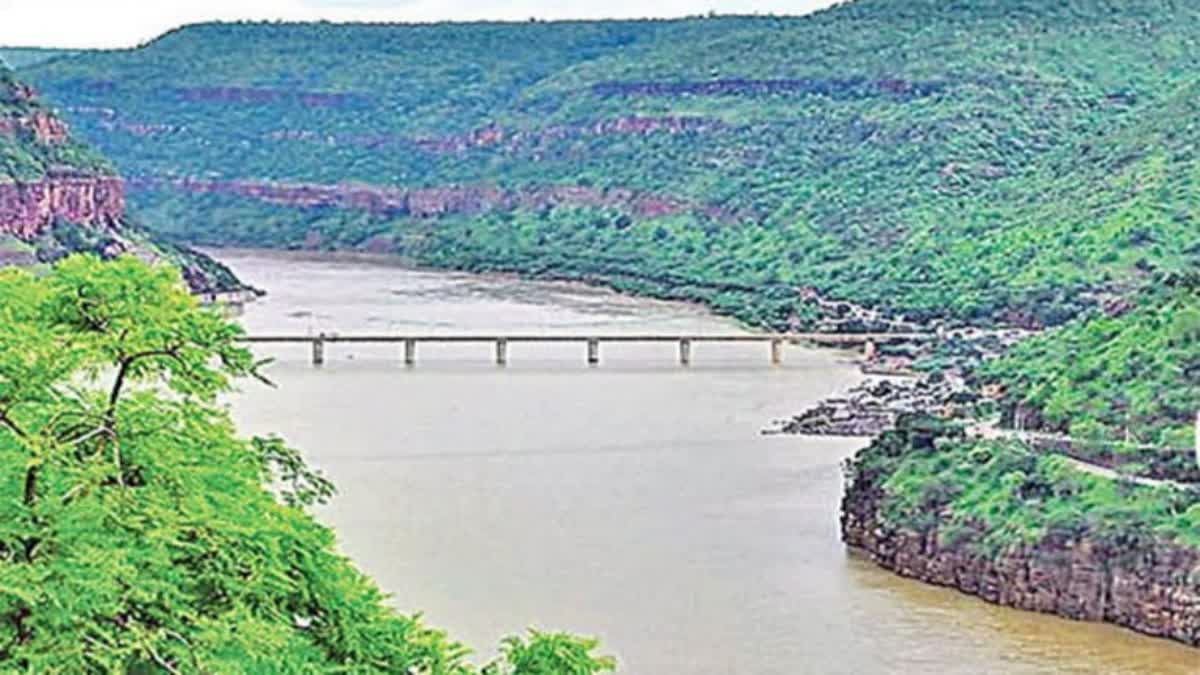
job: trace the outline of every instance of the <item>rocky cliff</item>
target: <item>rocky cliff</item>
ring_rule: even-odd
[[[125,194],[123,182],[103,163],[72,139],[68,127],[55,112],[41,104],[33,88],[14,80],[6,73],[0,73],[0,148],[6,161],[0,168],[0,234],[28,240],[41,235],[56,222],[67,222],[100,230],[117,228],[125,214]]]
[[[130,253],[147,259],[166,260],[180,267],[189,286],[197,293],[212,294],[243,290],[242,284],[222,265],[192,250],[157,241],[127,221],[125,184],[98,155],[72,137],[67,125],[50,109],[41,104],[33,88],[12,79],[11,74],[0,68],[0,266],[48,262],[72,253],[88,252],[107,257]]]
[[[125,215],[125,198],[123,181],[115,177],[59,173],[34,182],[0,183],[0,233],[27,239],[40,235],[57,220],[61,220],[101,229],[116,229]]]
[[[1112,623],[1146,634],[1200,646],[1200,552],[1162,539],[1114,541],[1088,535],[1049,537],[1036,543],[1013,545],[999,551],[988,550],[972,535],[935,525],[921,529],[889,525],[884,516],[887,495],[882,487],[883,477],[869,472],[857,474],[848,485],[842,502],[841,531],[846,545],[862,551],[877,564],[900,575],[928,583],[953,588],[1000,605],[1081,620]]]
[[[11,115],[0,118],[0,135],[15,137],[23,133],[31,134],[37,142],[47,144],[60,144],[66,141],[68,137],[68,132],[66,124],[53,114],[39,111],[28,115]]]

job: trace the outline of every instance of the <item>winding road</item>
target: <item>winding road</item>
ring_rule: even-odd
[[[1078,445],[1082,440],[1065,435],[1040,432],[1021,431],[999,428],[997,419],[971,426],[969,433],[979,438],[990,440],[999,440],[1003,439],[1016,440],[1026,444],[1035,452],[1046,452],[1038,448],[1037,442],[1058,442]],[[1200,483],[1183,482],[1165,479],[1157,479],[1123,473],[1115,469],[1059,453],[1052,453],[1060,456],[1081,472],[1113,480],[1125,480],[1144,487],[1168,487],[1176,489],[1186,489],[1198,487]],[[1155,450],[1176,449],[1152,444],[1135,444],[1131,447]]]

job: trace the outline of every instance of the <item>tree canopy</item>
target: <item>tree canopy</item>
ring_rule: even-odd
[[[333,485],[278,438],[242,438],[219,400],[240,379],[261,376],[261,363],[237,343],[242,330],[215,311],[200,308],[173,269],[126,257],[109,262],[80,255],[63,260],[46,274],[0,269],[0,668],[31,672],[373,672],[463,675],[477,671],[466,659],[469,650],[440,631],[391,608],[384,593],[337,551],[333,532],[316,521],[305,509],[333,495]],[[511,638],[484,672],[497,675],[586,674],[614,668],[612,660],[594,656],[595,641],[535,630],[527,639]]]

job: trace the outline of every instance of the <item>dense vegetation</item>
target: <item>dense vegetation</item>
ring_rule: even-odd
[[[1061,455],[1031,453],[1023,444],[1005,441],[971,442],[952,430],[938,429],[927,420],[910,419],[897,431],[887,433],[857,455],[852,465],[850,479],[873,485],[882,491],[882,514],[884,526],[928,531],[935,528],[950,541],[958,539],[990,551],[1047,540],[1076,541],[1086,537],[1113,543],[1115,549],[1134,553],[1140,544],[1166,539],[1187,547],[1200,548],[1200,489],[1184,490],[1136,485],[1086,473]]]
[[[1133,303],[1114,305],[1058,330],[1026,340],[1002,358],[986,365],[982,376],[1010,390],[1009,414],[1021,408],[1035,411],[1035,417],[1022,426],[1064,433],[1080,440],[1079,447],[1104,464],[1126,465],[1134,473],[1200,478],[1193,452],[1195,416],[1200,412],[1200,285],[1195,276],[1161,279],[1162,288]]]
[[[62,56],[73,54],[78,50],[48,48],[26,47],[0,47],[0,67],[6,66],[11,69],[21,68]]]
[[[260,375],[254,357],[234,341],[242,331],[217,313],[200,309],[172,267],[151,267],[129,256],[107,263],[81,255],[60,262],[49,275],[0,269],[0,568],[0,667],[22,672],[374,672],[450,675],[476,672],[464,660],[467,650],[419,620],[390,610],[380,590],[335,550],[334,534],[311,518],[306,508],[333,495],[333,486],[276,438],[241,438],[217,397],[238,379]],[[586,674],[612,669],[611,660],[594,656],[595,641],[536,631],[504,642],[502,656],[483,670],[490,675]]]
[[[1091,304],[1094,295],[1136,284],[1146,269],[1175,268],[1197,257],[1194,222],[1185,186],[1197,173],[1189,149],[1197,132],[1171,123],[1196,102],[1191,87],[1200,52],[1192,48],[1200,10],[1178,2],[1019,1],[953,3],[864,0],[804,18],[724,18],[650,22],[495,24],[404,26],[217,24],[186,27],[137,50],[92,53],[44,62],[26,70],[131,175],[400,186],[497,185],[516,190],[551,184],[642,191],[696,205],[668,218],[629,213],[579,214],[570,204],[478,220],[470,229],[479,250],[496,250],[486,264],[531,272],[549,246],[560,270],[606,278],[683,276],[683,285],[759,288],[739,302],[756,306],[746,315],[776,324],[808,314],[795,294],[780,302],[778,289],[813,285],[827,294],[914,315],[971,321],[1062,322]],[[299,247],[310,240],[306,216],[269,229],[248,209],[236,220],[209,217],[214,200],[233,209],[237,197],[203,198],[171,188],[137,196],[151,226],[211,240],[242,238]],[[318,229],[338,231],[322,245],[349,247],[417,239],[442,225],[398,214],[327,216]],[[654,256],[626,252],[623,228],[604,225],[631,221],[656,235]],[[614,131],[604,123],[633,117],[684,120],[677,129],[640,133]],[[430,255],[450,265],[477,266],[475,250],[442,245]],[[470,132],[501,129],[499,142]],[[1132,188],[1157,183],[1154,193]]]
[[[66,169],[97,174],[110,174],[113,170],[110,164],[91,147],[71,137],[64,142],[51,144],[32,142],[32,131],[22,129],[12,133],[6,133],[0,128],[0,182],[25,181],[37,180],[56,170]],[[28,119],[39,114],[49,114],[50,110],[40,101],[26,99],[11,70],[0,64],[0,123],[10,119]]]

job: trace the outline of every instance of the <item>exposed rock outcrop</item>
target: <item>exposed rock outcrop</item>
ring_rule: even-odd
[[[360,134],[338,134],[306,129],[280,129],[264,135],[268,141],[294,141],[339,146],[351,146],[377,149],[392,147],[410,151],[414,149],[436,155],[462,154],[474,150],[489,149],[501,152],[543,151],[549,144],[570,139],[630,135],[636,136],[694,134],[707,134],[730,129],[723,121],[710,117],[674,115],[656,116],[631,115],[532,129],[513,129],[493,124],[480,127],[464,133],[417,137],[384,133]],[[187,125],[178,125],[120,120],[112,109],[93,108],[77,109],[73,112],[100,117],[99,127],[108,130],[117,130],[139,136],[187,133]]]
[[[702,81],[641,81],[631,82],[615,81],[592,84],[592,92],[599,96],[649,96],[672,97],[688,95],[693,96],[760,96],[783,95],[820,95],[839,100],[850,100],[883,96],[888,96],[905,100],[928,96],[942,91],[948,85],[941,81],[915,81],[896,78],[873,79],[863,78],[841,78],[749,79],[734,78]]]
[[[262,105],[285,101],[295,101],[306,107],[315,107],[342,108],[365,103],[370,98],[363,94],[354,93],[319,91],[258,87],[226,86],[212,86],[210,87],[186,87],[176,88],[175,92],[182,100],[190,102],[216,102],[247,105]]]
[[[0,111],[0,135],[13,136],[27,133],[37,142],[43,144],[60,144],[66,142],[69,136],[68,126],[52,112],[38,103],[36,91],[26,84],[12,80],[0,80]]]
[[[696,204],[680,198],[625,189],[567,185],[535,186],[514,190],[484,185],[453,186],[405,189],[377,186],[342,184],[295,184],[234,180],[172,179],[143,177],[130,179],[130,188],[138,190],[159,190],[168,189],[201,194],[228,194],[273,203],[303,208],[338,207],[392,215],[407,215],[419,218],[433,218],[454,214],[474,215],[491,212],[544,209],[562,205],[605,207],[627,211],[636,216],[649,218],[689,212],[699,213],[715,220],[732,222],[740,218],[737,214],[712,205]]]
[[[26,239],[37,236],[58,219],[92,227],[116,227],[126,211],[124,186],[120,178],[62,173],[32,182],[0,183],[0,233],[13,235],[19,238]]]
[[[946,418],[952,416],[958,406],[971,396],[961,379],[952,377],[869,380],[853,387],[843,395],[826,398],[802,413],[789,419],[779,420],[771,427],[764,429],[763,434],[790,434],[862,437],[873,436],[893,428],[902,415],[925,412],[937,412]]]
[[[441,154],[460,153],[476,148],[499,148],[511,152],[565,139],[627,135],[644,136],[655,134],[699,134],[710,133],[727,129],[727,125],[720,120],[708,117],[672,115],[658,116],[645,116],[629,115],[563,125],[555,125],[533,130],[509,129],[496,125],[485,126],[464,134],[419,138],[415,142],[418,147],[428,152]]]
[[[36,92],[27,85],[10,79],[0,83],[0,102],[5,112],[0,117],[0,135],[15,137],[18,154],[28,164],[42,164],[42,176],[27,180],[28,168],[22,175],[0,174],[0,235],[8,235],[27,240],[39,235],[57,221],[102,229],[116,227],[125,212],[125,196],[123,183],[119,178],[88,166],[62,166],[63,158],[56,155],[56,149],[46,148],[70,142],[70,131],[65,123],[37,100]]]
[[[49,146],[73,143],[68,127],[49,109],[38,102],[34,89],[10,79],[0,79],[0,135],[14,136],[16,152],[26,154],[27,164],[40,165],[40,175],[24,167],[23,173],[0,173],[0,267],[51,262],[74,253],[90,253],[106,259],[128,254],[152,261],[166,261],[178,267],[191,290],[208,298],[253,295],[255,291],[245,286],[225,266],[195,251],[163,241],[159,241],[126,221],[125,183],[97,161],[62,164],[87,153],[62,152]]]
[[[38,111],[28,116],[18,116],[0,117],[0,135],[14,136],[21,133],[30,133],[37,142],[45,144],[62,144],[68,139],[69,132],[66,124],[54,115],[43,111]]]
[[[14,80],[6,83],[3,91],[0,91],[0,102],[21,103],[30,103],[35,101],[37,97],[36,91],[29,85]]]
[[[881,517],[884,495],[878,476],[856,476],[847,489],[842,508],[841,527],[845,544],[864,551],[876,563],[903,576],[959,590],[997,604],[1081,620],[1109,622],[1151,635],[1200,646],[1200,552],[1165,541],[1115,543],[1089,538],[1049,538],[1033,545],[1017,545],[994,554],[974,545],[970,534],[952,539],[935,527],[924,532],[887,526]]]

